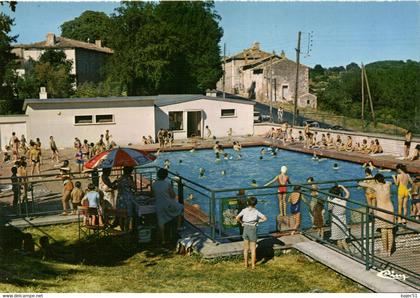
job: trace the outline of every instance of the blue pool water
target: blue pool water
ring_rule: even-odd
[[[278,150],[275,157],[271,155],[268,147],[264,147],[267,153],[263,156],[263,160],[259,160],[261,147],[248,147],[241,150],[242,157],[238,160],[238,154],[231,149],[225,149],[230,159],[224,160],[222,155],[221,160],[217,162],[213,150],[198,150],[194,152],[184,151],[161,153],[155,162],[155,165],[163,166],[166,159],[170,161],[170,171],[211,189],[250,188],[252,179],[256,181],[258,186],[262,186],[278,174],[282,165],[287,166],[290,179],[293,184],[305,183],[309,176],[314,177],[315,182],[348,179],[359,179],[364,178],[364,170],[359,164],[326,158],[316,161],[310,155],[283,150]],[[258,230],[262,233],[276,230],[275,220],[278,213],[278,202],[276,194],[266,195],[260,195],[276,191],[276,189],[266,190],[247,190],[246,195],[256,194],[259,201],[257,208],[269,218],[267,222],[262,224]],[[184,191],[184,198],[191,194],[194,196],[190,203],[200,205],[201,209],[208,213],[210,208],[208,199],[187,187]],[[355,182],[343,185],[354,186],[350,189],[352,201],[365,202],[364,190],[355,187]],[[311,227],[311,222],[306,204],[302,204],[302,227]],[[218,197],[229,197],[233,193],[220,193]],[[205,170],[204,178],[199,176],[200,167]],[[221,202],[217,199],[216,210],[218,215]],[[334,164],[338,164],[339,170],[333,170]],[[333,184],[322,186],[325,187],[332,186]],[[226,175],[221,175],[223,170]]]

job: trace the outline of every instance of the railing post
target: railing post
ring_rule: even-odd
[[[366,210],[366,228],[365,247],[365,253],[366,251],[365,258],[365,269],[368,270],[370,269],[369,254],[370,251],[369,246],[369,236],[370,232],[369,227],[370,216],[369,212],[369,208],[367,205]]]
[[[216,234],[215,211],[215,194],[213,190],[211,193],[210,212],[211,232],[211,236],[214,241]]]
[[[182,180],[183,179],[179,176],[178,175],[178,180],[177,182],[178,186],[177,185],[178,190],[178,198],[179,204],[180,202],[183,206],[184,204],[184,186]]]

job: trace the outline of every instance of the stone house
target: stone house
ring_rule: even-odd
[[[80,84],[84,82],[99,82],[102,78],[102,69],[105,63],[106,58],[113,54],[112,49],[102,46],[101,40],[96,40],[95,43],[89,43],[57,36],[52,33],[47,33],[46,40],[28,44],[16,44],[11,47],[13,47],[12,51],[22,63],[31,59],[37,61],[46,49],[52,49],[61,50],[65,53],[67,60],[72,61],[72,68],[71,73],[76,76],[76,83]],[[24,69],[19,69],[16,71],[20,74],[24,74]]]
[[[236,94],[262,102],[268,102],[272,96],[273,102],[288,102],[293,103],[295,93],[296,71],[296,63],[285,56],[284,51],[279,55],[273,53],[269,53],[261,50],[259,43],[255,43],[252,47],[230,57],[225,57],[224,61],[225,73],[225,81],[224,88],[226,92]],[[298,106],[317,108],[317,99],[315,95],[309,93],[309,67],[300,63],[299,74]],[[221,78],[217,84],[217,90],[223,90],[223,78]]]

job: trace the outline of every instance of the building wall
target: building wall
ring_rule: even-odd
[[[87,81],[95,82],[101,81],[102,77],[102,71],[106,58],[110,55],[95,51],[91,51],[83,49],[76,49],[75,53],[76,57],[75,62],[76,60],[77,78],[77,85]]]
[[[177,139],[183,139],[187,138],[187,111],[203,111],[202,117],[203,122],[202,127],[208,126],[212,132],[213,135],[217,137],[225,137],[230,127],[231,128],[235,136],[253,135],[253,116],[254,106],[250,104],[242,104],[234,102],[225,102],[202,99],[156,108],[156,119],[157,123],[156,130],[163,128],[167,129],[169,126],[168,116],[170,111],[183,111],[183,123],[184,129],[181,131],[176,131],[173,136]],[[237,114],[233,117],[221,117],[221,109],[235,109]],[[206,137],[206,132],[204,129],[204,137]],[[164,113],[166,117],[163,116]]]
[[[111,132],[112,138],[118,145],[125,146],[129,143],[140,143],[142,135],[155,135],[155,130],[154,126],[155,120],[154,106],[150,103],[146,104],[142,102],[130,103],[107,103],[105,108],[103,101],[98,103],[58,104],[32,104],[27,107],[28,123],[28,139],[39,137],[44,147],[48,147],[49,136],[54,136],[59,147],[73,147],[74,137],[79,137],[81,140],[86,139],[90,142],[98,142],[100,134],[104,134],[107,129]],[[76,115],[104,115],[107,114],[114,114],[114,123],[88,124],[75,124],[74,119]]]
[[[27,137],[27,115],[22,115],[18,116],[0,116],[0,146],[1,150],[4,150],[6,145],[8,145],[13,131],[20,138],[23,133],[29,142],[29,140]]]
[[[15,52],[23,52],[23,56],[20,58],[22,58],[26,61],[30,59],[31,58],[36,61],[38,61],[40,57],[43,53],[46,50],[42,49],[22,49],[24,50],[15,49]],[[76,61],[75,49],[65,49],[62,51],[66,54],[66,59],[72,61],[72,65],[71,74],[76,74],[76,70],[77,68],[75,60]]]
[[[232,60],[225,63],[225,92],[235,94],[239,94],[243,93],[244,86],[240,70],[240,68],[245,64],[245,60]],[[216,86],[217,90],[223,90],[223,77],[217,82]],[[222,66],[223,68],[223,61]]]

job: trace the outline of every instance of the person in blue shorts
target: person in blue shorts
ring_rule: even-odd
[[[236,221],[240,223],[243,227],[243,232],[242,236],[244,241],[244,259],[245,267],[248,268],[248,251],[251,250],[251,263],[252,269],[255,269],[256,259],[256,251],[257,231],[257,227],[258,223],[263,222],[267,220],[266,216],[259,212],[255,207],[257,203],[257,198],[253,197],[249,197],[247,200],[247,208],[242,209],[242,210],[236,217]]]
[[[294,191],[290,194],[289,199],[290,207],[290,211],[293,217],[294,223],[293,230],[291,233],[292,235],[296,233],[299,230],[301,222],[301,198],[302,194],[300,193],[301,187],[299,186],[294,186]]]

